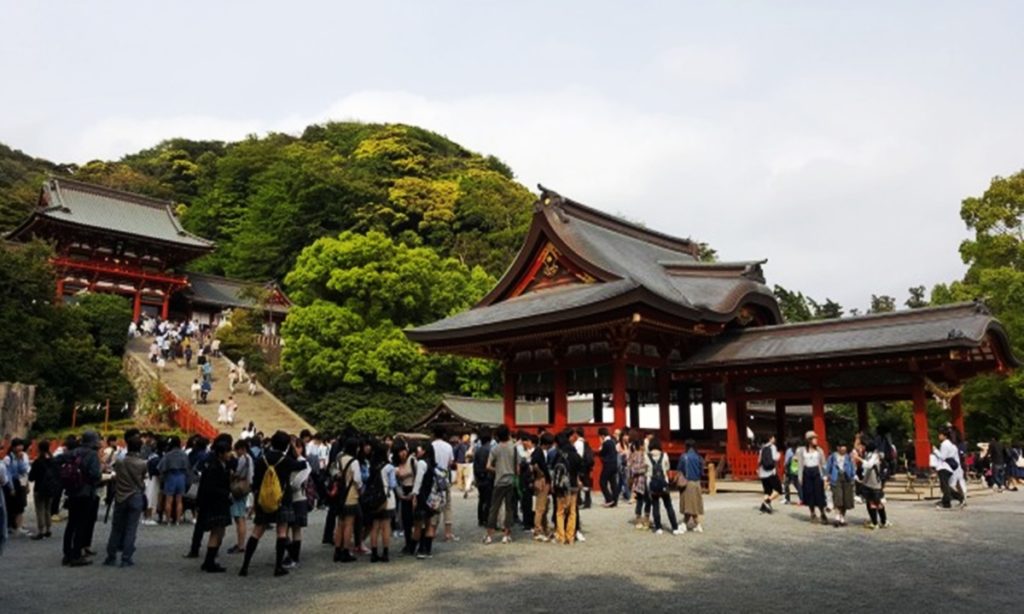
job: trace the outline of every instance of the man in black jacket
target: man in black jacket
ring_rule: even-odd
[[[601,445],[599,453],[602,464],[600,479],[600,487],[605,500],[604,507],[616,507],[618,498],[618,456],[615,440],[610,436],[607,427],[600,427],[598,433],[601,439]]]

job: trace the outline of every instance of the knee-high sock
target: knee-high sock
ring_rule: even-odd
[[[207,547],[206,557],[203,566],[206,567],[210,567],[214,565],[219,548],[219,546],[215,547]]]
[[[880,507],[877,511],[879,520],[883,525],[887,523],[887,516],[886,511],[884,507]]]
[[[872,507],[868,507],[868,513],[872,524],[878,525],[878,510]]]
[[[276,539],[275,558],[275,569],[281,569],[287,546],[287,538],[280,537]]]
[[[242,570],[248,570],[250,562],[257,548],[259,541],[257,538],[250,536],[246,543]]]
[[[294,541],[289,544],[288,551],[289,556],[293,562],[298,563],[300,555],[302,543],[300,539],[299,541]]]

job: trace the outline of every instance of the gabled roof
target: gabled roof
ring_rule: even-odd
[[[275,282],[249,282],[212,275],[199,273],[186,273],[190,285],[185,291],[185,296],[193,303],[232,308],[263,308],[276,313],[288,313],[290,304],[282,304],[272,301],[264,306],[257,305],[248,290],[267,290],[278,293],[287,303],[287,299]]]
[[[962,349],[977,349],[989,339],[1000,347],[1000,358],[1010,366],[1019,365],[1011,350],[1005,330],[984,305],[977,303],[960,303],[951,305],[861,316],[773,326],[755,327],[720,336],[677,366],[680,371],[747,366],[762,364],[866,356],[882,356],[927,350]]]
[[[455,336],[472,336],[501,329],[526,326],[535,321],[567,320],[594,312],[634,304],[646,304],[688,321],[726,322],[732,320],[744,305],[752,303],[761,306],[776,321],[782,321],[775,298],[764,282],[760,267],[763,262],[707,263],[697,261],[698,245],[688,239],[676,238],[612,216],[563,197],[542,187],[530,231],[516,258],[493,290],[470,311],[406,332],[412,340],[428,343]],[[571,265],[577,278],[576,283],[533,290],[520,295],[530,274],[536,274],[539,258],[553,251],[559,259],[555,264]]]
[[[50,178],[43,185],[38,206],[32,212],[29,218],[9,234],[12,238],[28,237],[40,221],[95,229],[118,235],[140,238],[194,251],[206,252],[213,249],[214,243],[185,231],[174,213],[172,202],[65,178]]]

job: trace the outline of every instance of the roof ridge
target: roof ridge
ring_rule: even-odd
[[[265,281],[251,281],[209,273],[194,271],[185,271],[185,274],[189,276],[202,277],[221,280],[234,283],[238,285],[262,284],[264,285],[278,283],[273,279]]]
[[[542,211],[547,207],[555,207],[568,216],[580,219],[635,239],[647,241],[673,251],[684,253],[696,258],[698,254],[698,244],[691,239],[678,237],[646,227],[562,196],[538,183],[541,194],[536,207],[537,211]]]
[[[106,186],[99,184],[66,177],[49,176],[46,182],[59,191],[62,184],[70,184],[70,187],[84,191],[104,195],[111,195],[132,203],[155,208],[174,206],[174,201],[167,199],[162,199]]]
[[[978,313],[991,314],[986,305],[982,301],[962,302],[911,309],[906,309],[890,312],[865,314],[861,315],[837,318],[830,318],[743,329],[739,334],[770,333],[781,330],[790,330],[819,327],[829,325],[844,324],[853,326],[857,324],[888,320],[898,321],[919,314],[937,314],[962,310],[971,309]]]

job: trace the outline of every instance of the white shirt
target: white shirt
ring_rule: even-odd
[[[447,442],[440,439],[435,439],[432,444],[434,450],[436,466],[448,471],[451,467],[454,459],[454,451],[452,446]]]
[[[226,404],[222,403],[218,406],[218,420],[223,421],[227,419],[228,413]]]
[[[584,455],[584,450],[585,444],[582,438],[578,438],[576,442],[573,444],[575,448],[577,453],[580,457],[582,459]]]

